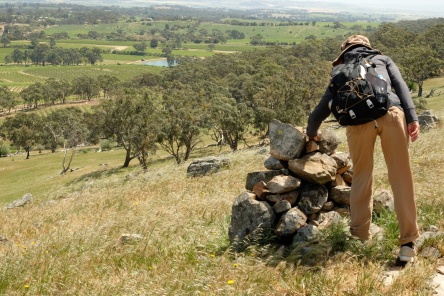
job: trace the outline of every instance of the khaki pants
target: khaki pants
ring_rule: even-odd
[[[394,198],[395,211],[397,216],[400,234],[398,243],[403,244],[415,241],[419,236],[417,221],[416,207],[414,197],[414,189],[408,149],[409,137],[407,130],[404,112],[396,107],[391,107],[386,115],[374,121],[359,126],[347,126],[346,131],[348,144],[353,166],[353,179],[351,189],[350,203],[351,221],[350,226],[351,234],[363,239],[371,239],[370,227],[372,215],[372,196],[373,182],[374,148],[376,137],[380,135],[381,145],[388,171],[388,179],[391,186]]]

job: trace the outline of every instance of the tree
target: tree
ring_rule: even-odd
[[[7,36],[3,36],[1,40],[2,43],[5,48],[9,46],[11,42],[9,38]]]
[[[29,159],[30,155],[30,151],[33,146],[39,141],[41,133],[41,120],[38,115],[33,113],[29,114],[19,113],[15,116],[6,118],[2,128],[6,133],[7,137],[15,147],[19,150],[23,148],[27,154],[26,159]]]
[[[41,82],[37,82],[33,84],[24,89],[20,92],[20,95],[24,102],[26,102],[28,106],[29,107],[33,106],[36,110],[37,109],[39,102],[44,101],[44,98],[46,98],[45,91],[45,87]]]
[[[252,122],[253,116],[253,110],[244,103],[237,103],[235,99],[231,98],[223,97],[218,96],[212,100],[210,110],[212,126],[216,133],[221,133],[225,142],[228,143],[232,151],[236,151],[241,140],[245,140],[245,135]]]
[[[152,39],[151,39],[150,43],[150,47],[153,48],[157,48],[158,44],[158,40],[154,38]]]
[[[18,103],[18,94],[14,92],[13,92],[6,86],[1,86],[0,89],[0,107],[8,109],[9,114],[10,113],[12,108],[16,107]]]
[[[148,46],[147,45],[146,41],[142,41],[141,43],[137,43],[133,44],[133,47],[139,52],[145,53],[146,50]]]
[[[412,45],[402,50],[403,55],[399,57],[399,64],[402,70],[406,80],[414,82],[418,85],[418,97],[422,97],[423,88],[423,84],[425,80],[439,74],[439,72],[442,68],[444,64],[443,61],[436,57],[436,53],[428,46],[418,45]]]
[[[23,62],[24,58],[23,56],[23,52],[22,51],[18,49],[14,49],[14,50],[12,54],[12,58],[14,62],[14,63],[18,64]]]
[[[154,122],[155,106],[153,102],[155,101],[155,95],[146,90],[142,91],[126,88],[121,91],[114,100],[103,101],[95,110],[94,116],[96,124],[103,133],[103,136],[107,138],[115,138],[118,144],[125,149],[126,153],[123,167],[128,167],[131,160],[138,157],[141,162],[142,166],[146,168],[146,162],[147,156],[155,150],[156,131]]]
[[[61,109],[54,111],[50,117],[53,120],[51,124],[47,123],[45,127],[49,132],[54,131],[53,137],[57,137],[57,131],[59,131],[62,137],[64,153],[62,164],[62,169],[61,174],[63,175],[69,170],[73,160],[78,151],[77,148],[79,144],[84,143],[88,133],[88,129],[85,123],[83,111],[76,107],[70,107],[65,109]],[[72,152],[67,160],[69,151]]]
[[[165,92],[163,98],[163,105],[162,109],[159,113],[159,120],[160,131],[158,141],[161,148],[173,156],[178,164],[188,160],[191,153],[196,147],[200,140],[199,136],[202,128],[206,126],[208,115],[206,111],[208,105],[203,95],[186,86],[176,83],[174,86],[170,85]]]
[[[105,98],[108,96],[112,95],[117,91],[119,87],[121,82],[120,81],[117,77],[106,74],[102,75],[98,75],[97,79],[99,83],[99,87],[101,88],[103,93],[103,97]]]
[[[88,101],[92,101],[91,100],[94,96],[98,96],[100,92],[99,82],[95,79],[91,77],[84,76],[80,76],[82,77],[75,78],[72,82],[73,93],[78,95],[83,98],[85,96],[87,97]]]

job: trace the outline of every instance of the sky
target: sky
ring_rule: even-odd
[[[365,4],[374,7],[378,7],[382,10],[386,8],[392,9],[411,10],[415,9],[423,11],[425,10],[429,11],[442,12],[442,17],[444,17],[444,1],[440,0],[381,0],[363,1],[341,0],[317,0],[324,2],[336,2],[348,4],[361,5]],[[277,0],[277,2],[286,2],[281,0]]]

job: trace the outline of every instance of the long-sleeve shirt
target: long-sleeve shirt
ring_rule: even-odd
[[[407,124],[418,120],[415,107],[408,88],[397,66],[390,57],[380,54],[378,54],[371,58],[371,60],[376,66],[376,72],[382,75],[387,82],[388,97],[390,101],[390,106],[396,106],[400,108],[404,111]],[[333,94],[329,86],[328,86],[324,94],[317,105],[310,114],[308,120],[308,125],[305,133],[310,137],[315,137],[321,124],[330,114],[329,103],[333,98]],[[364,57],[370,55],[374,54],[375,51],[362,47],[358,47],[350,50],[350,52],[359,51]],[[343,57],[347,61],[347,52]]]

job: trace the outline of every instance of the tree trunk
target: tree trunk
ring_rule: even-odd
[[[124,163],[122,167],[124,168],[128,167],[130,162],[133,159],[130,157],[131,149],[127,149],[126,151],[126,155]]]
[[[419,82],[421,83],[418,83],[418,97],[422,97],[423,89],[423,82]]]

